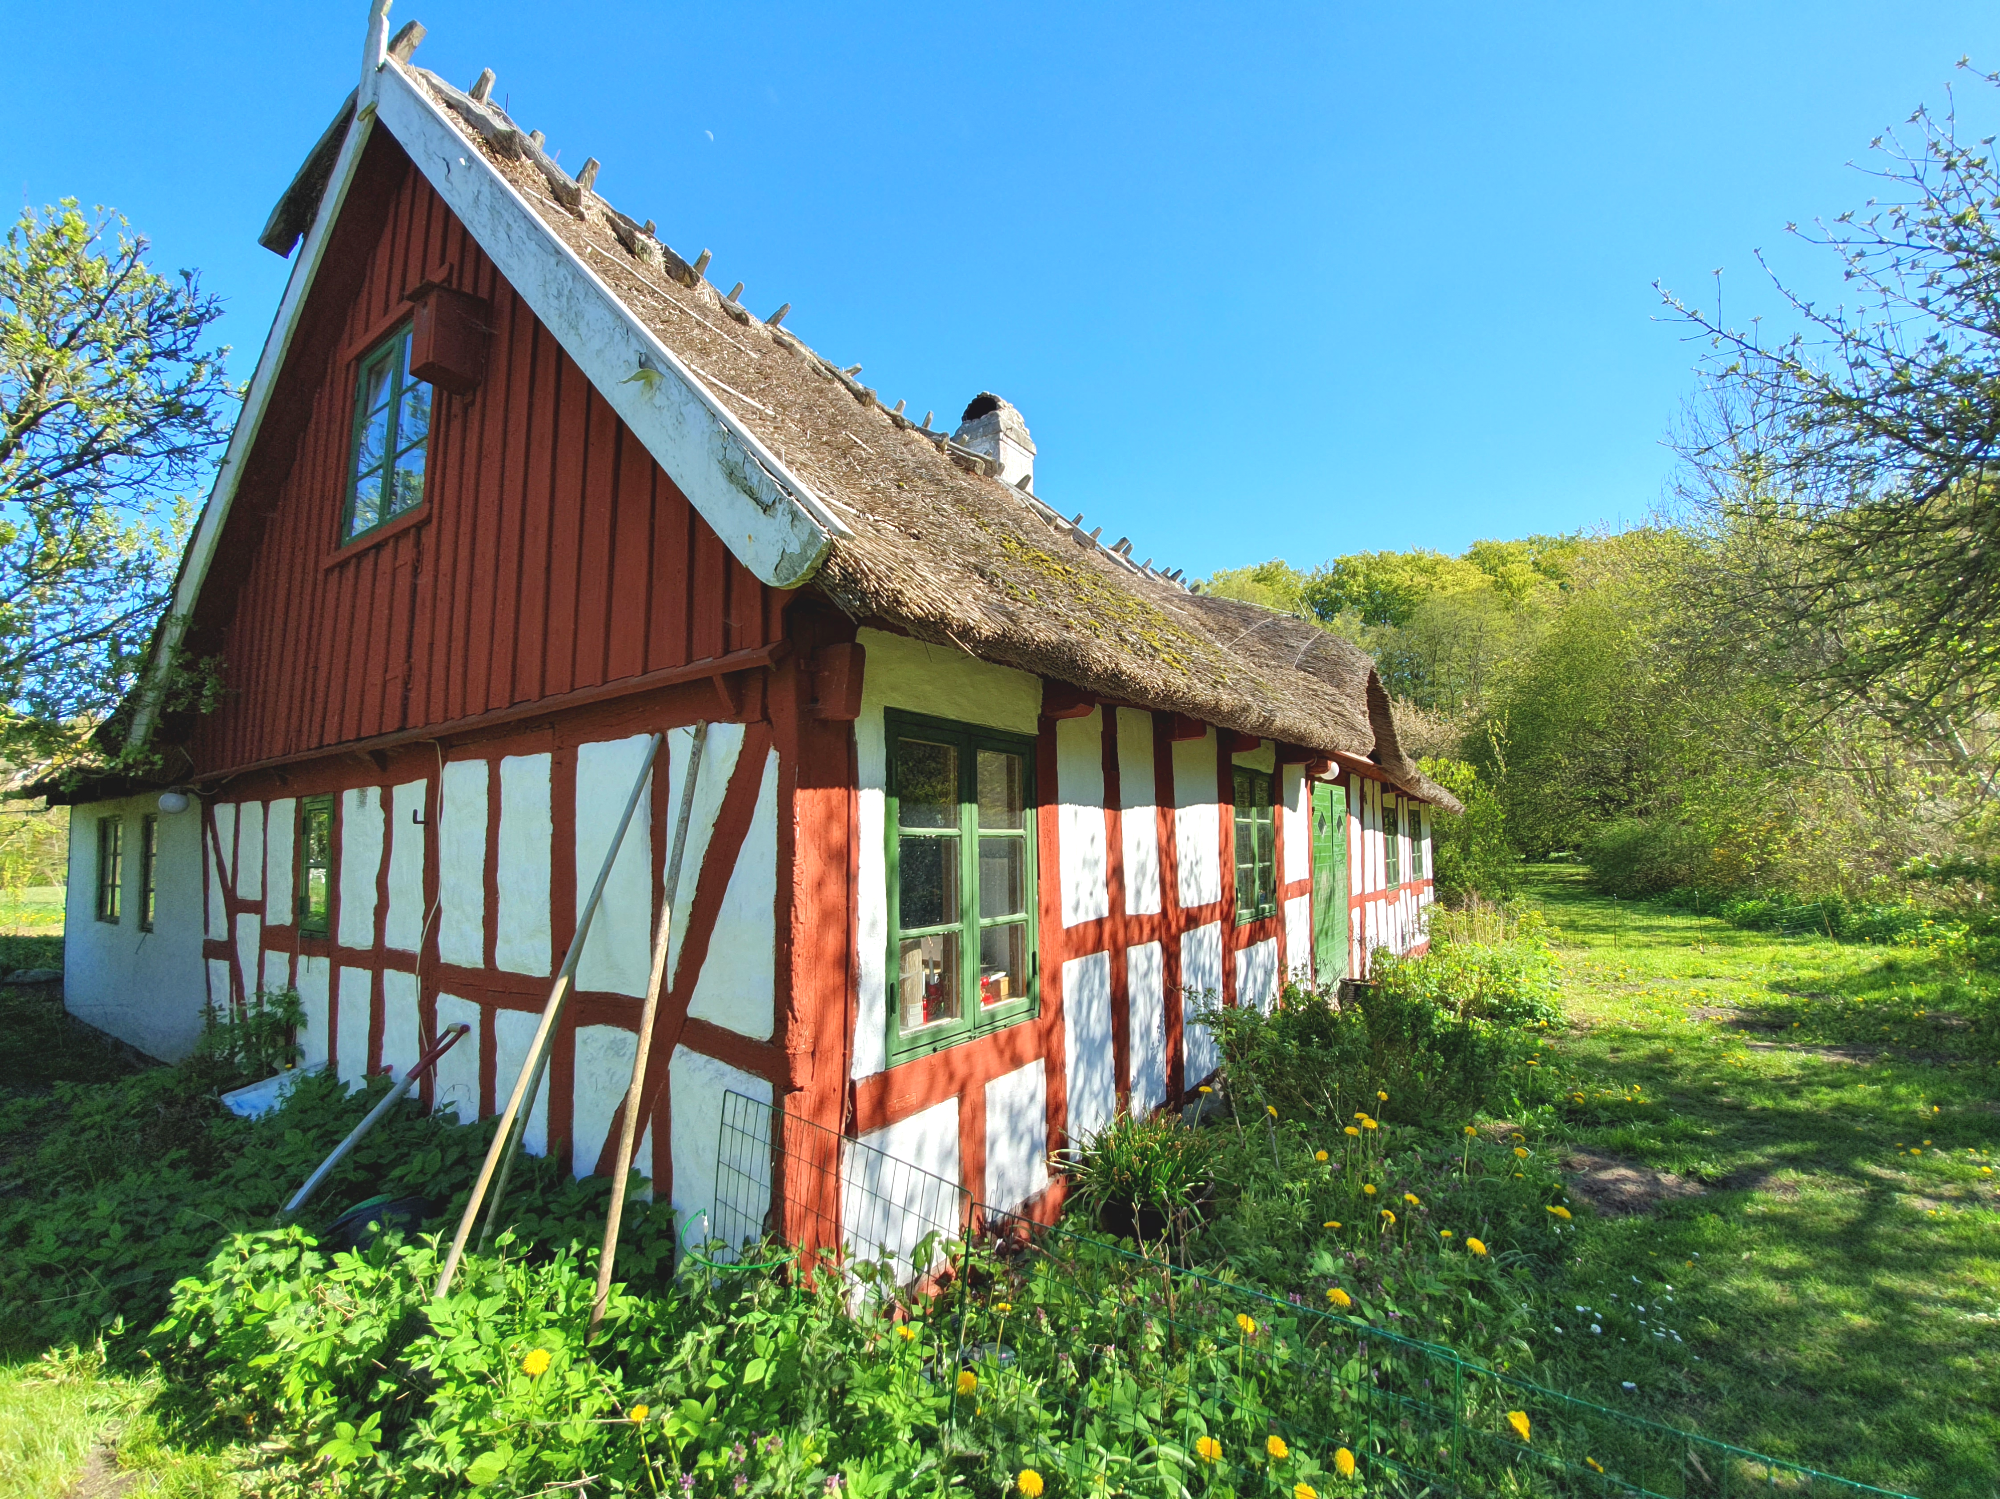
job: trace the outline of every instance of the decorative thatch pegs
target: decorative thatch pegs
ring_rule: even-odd
[[[922,425],[924,430],[929,431],[934,415],[934,411],[927,411],[924,416]]]
[[[863,368],[862,364],[858,363],[854,365],[846,368],[842,371],[851,378],[858,376]]]
[[[892,410],[894,415],[902,415],[906,406],[906,400],[899,399]]]
[[[546,145],[546,134],[538,129],[530,132],[529,137],[530,142],[539,150]]]
[[[496,79],[495,71],[489,67],[482,71],[469,90],[469,97],[476,102],[484,103],[488,100]]]
[[[397,62],[407,64],[417,48],[428,32],[421,22],[412,21],[402,27],[388,43],[388,52]]]
[[[1121,556],[1128,556],[1131,549],[1132,543],[1129,537],[1121,537],[1111,550]]]
[[[768,327],[779,327],[790,310],[790,303],[785,303],[775,312],[765,320]]]
[[[1032,480],[1032,472],[1021,476],[1015,483],[1014,487],[1024,493],[1030,492]]]
[[[728,294],[727,300],[733,303],[738,302],[744,289],[744,282],[738,281]]]
[[[592,157],[587,159],[583,166],[577,173],[576,180],[579,187],[587,191],[592,189],[600,168],[600,163],[596,158]]]
[[[1072,519],[1071,523],[1073,527],[1080,528],[1083,517],[1083,512],[1078,512]]]
[[[643,232],[650,238],[657,238],[656,222],[650,219],[643,224]]]
[[[693,271],[698,278],[704,273],[712,258],[712,252],[705,247],[699,254],[693,266]]]
[[[1093,529],[1089,534],[1089,539],[1093,542],[1097,542],[1101,536],[1103,528],[1101,525]]]

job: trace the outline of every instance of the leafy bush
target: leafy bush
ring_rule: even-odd
[[[272,992],[259,989],[241,1008],[204,1006],[204,1029],[183,1072],[204,1086],[225,1090],[263,1080],[291,1067],[301,1054],[295,1036],[304,1018],[302,1002],[295,989]]]
[[[1518,890],[1522,860],[1507,831],[1504,804],[1492,786],[1480,777],[1477,768],[1465,761],[1427,757],[1419,763],[1423,772],[1458,798],[1465,811],[1461,814],[1436,813],[1431,820],[1435,886],[1441,899],[1456,904],[1471,898],[1504,899]]]
[[[1149,1215],[1160,1220],[1156,1228],[1134,1223],[1154,1238],[1177,1222],[1183,1227],[1212,1181],[1210,1140],[1202,1133],[1185,1125],[1176,1114],[1164,1113],[1145,1119],[1122,1114],[1067,1162],[1068,1200],[1091,1219],[1110,1209],[1127,1209],[1135,1220]]]
[[[1593,883],[1600,891],[1626,898],[1650,896],[1698,883],[1707,868],[1709,850],[1695,830],[1666,817],[1618,817],[1598,827],[1588,840],[1584,853]]]

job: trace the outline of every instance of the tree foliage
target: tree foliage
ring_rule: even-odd
[[[168,279],[147,264],[148,242],[114,212],[100,208],[91,217],[69,200],[44,210],[25,209],[0,244],[0,753],[19,764],[74,752],[85,731],[108,716],[129,688],[169,591],[190,510],[181,492],[203,478],[234,417],[235,395],[221,367],[226,351],[207,342],[221,308],[188,270]]]

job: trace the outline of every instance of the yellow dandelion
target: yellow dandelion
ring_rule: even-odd
[[[1378,1090],[1376,1095],[1379,1102],[1388,1102],[1388,1094],[1384,1091]]]
[[[907,1324],[902,1324],[895,1329],[897,1337],[906,1342],[914,1341],[917,1336],[915,1328]]]
[[[1358,1137],[1361,1131],[1355,1126],[1350,1125],[1344,1127],[1344,1134],[1351,1137]]]
[[[1606,1471],[1603,1466],[1592,1457],[1586,1456],[1586,1463],[1597,1473],[1602,1474]]]
[[[1328,1288],[1326,1295],[1327,1300],[1336,1308],[1344,1310],[1352,1307],[1352,1298],[1343,1288],[1337,1286]]]
[[[1349,1449],[1342,1447],[1337,1449],[1334,1455],[1334,1465],[1336,1473],[1344,1479],[1354,1476],[1356,1468],[1355,1458]]]
[[[1284,1439],[1276,1434],[1271,1434],[1266,1439],[1265,1448],[1268,1455],[1275,1461],[1283,1461],[1289,1457],[1289,1449]]]
[[[548,1350],[537,1348],[527,1354],[522,1363],[522,1371],[531,1377],[538,1377],[547,1370],[551,1361],[551,1356]]]
[[[1342,1227],[1342,1223],[1338,1220],[1328,1220],[1323,1225],[1323,1229],[1338,1229]]]
[[[1506,1413],[1507,1424],[1523,1442],[1531,1441],[1530,1421],[1525,1412],[1517,1410]]]
[[[1403,1196],[1406,1203],[1415,1206],[1420,1205],[1420,1199],[1414,1194],[1406,1192]]]
[[[1010,1303],[1002,1301],[994,1304],[994,1309],[997,1313],[1003,1316],[1011,1314],[1013,1309]]]
[[[977,1375],[968,1369],[958,1374],[956,1384],[957,1392],[962,1396],[970,1396],[977,1390],[978,1382]]]
[[[1202,1462],[1213,1464],[1221,1459],[1222,1447],[1218,1440],[1210,1436],[1202,1436],[1195,1442],[1195,1452]]]
[[[1569,1221],[1572,1215],[1568,1209],[1561,1205],[1551,1205],[1545,1210],[1562,1220]]]
[[[1239,1313],[1236,1318],[1236,1323],[1241,1334],[1247,1338],[1256,1335],[1258,1325],[1255,1319],[1246,1314]]]
[[[1329,1159],[1329,1154],[1326,1150],[1322,1149],[1315,1152],[1314,1160],[1320,1163],[1326,1163]]]
[[[1353,1117],[1357,1120],[1361,1120],[1368,1117],[1365,1111],[1357,1111]]]
[[[1468,1136],[1476,1136],[1476,1128],[1472,1125],[1466,1125],[1463,1129],[1463,1133]]]
[[[1379,1211],[1381,1217],[1384,1221],[1384,1227],[1393,1226],[1396,1221],[1396,1216],[1392,1210],[1385,1208]]]
[[[1317,1491],[1305,1482],[1301,1481],[1295,1485],[1293,1492],[1293,1499],[1318,1499]]]
[[[1197,1091],[1201,1094],[1206,1095],[1212,1093],[1213,1089],[1207,1085],[1199,1085]]]
[[[1446,1229],[1439,1231],[1440,1237],[1447,1240],[1453,1237],[1453,1231]]]
[[[635,1424],[643,1423],[648,1417],[650,1413],[649,1407],[642,1403],[632,1407],[628,1414],[628,1419]]]
[[[1267,1114],[1274,1119],[1278,1116],[1275,1107],[1267,1104]]]
[[[1470,1253],[1483,1257],[1488,1254],[1487,1248],[1481,1239],[1469,1235],[1465,1241],[1465,1246]]]
[[[1378,1122],[1372,1118],[1364,1118],[1362,1127],[1367,1130],[1373,1130],[1378,1128]]]
[[[1019,1491],[1029,1499],[1038,1499],[1044,1490],[1044,1480],[1037,1470],[1029,1468],[1020,1471],[1016,1480]]]
[[[1527,1158],[1530,1153],[1525,1147],[1519,1146],[1515,1146],[1514,1152],[1518,1158]]]
[[[1364,1184],[1362,1188],[1364,1195],[1371,1196],[1375,1196],[1377,1190],[1374,1184]]]

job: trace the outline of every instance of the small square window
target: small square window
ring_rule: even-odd
[[[138,925],[140,930],[149,932],[154,929],[157,899],[158,816],[152,813],[141,817],[139,848],[140,859]]]
[[[362,362],[357,389],[349,482],[341,536],[342,543],[351,541],[417,506],[424,497],[427,444],[431,413],[431,386],[410,374],[411,330],[407,325],[370,353]]]
[[[1234,802],[1236,919],[1239,924],[1275,914],[1277,902],[1273,777],[1268,773],[1239,766],[1234,768]]]
[[[109,923],[120,922],[122,907],[123,846],[123,818],[114,816],[99,818],[97,825],[97,854],[96,916],[98,920]]]
[[[295,903],[297,926],[302,935],[325,937],[330,933],[330,913],[332,880],[333,800],[331,796],[303,797],[299,803],[296,851]]]

